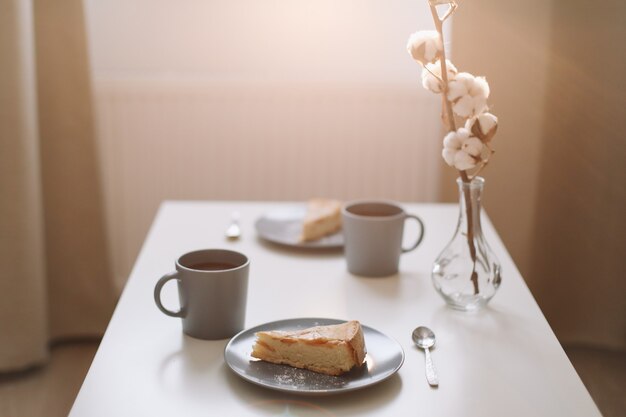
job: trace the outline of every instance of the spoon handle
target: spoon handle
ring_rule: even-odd
[[[425,347],[425,362],[426,376],[428,383],[432,386],[438,386],[439,384],[438,378],[432,361],[429,349]]]

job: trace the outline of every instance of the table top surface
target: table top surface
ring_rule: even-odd
[[[552,331],[488,218],[483,216],[484,235],[502,264],[503,284],[486,309],[472,314],[449,309],[433,288],[430,277],[431,264],[452,235],[458,216],[458,206],[443,204],[402,204],[406,211],[421,216],[426,226],[425,239],[417,250],[402,256],[399,275],[381,278],[364,278],[348,274],[342,250],[311,250],[286,247],[264,241],[256,235],[254,223],[262,214],[299,203],[223,202],[201,202],[169,201],[162,204],[69,416],[210,416],[403,416],[407,415],[442,416],[601,416]],[[246,327],[289,318],[312,317],[356,319],[396,340],[405,351],[405,363],[396,375],[380,383],[360,390],[328,396],[307,397],[275,391],[249,383],[231,371],[223,357],[227,340],[205,341],[183,335],[180,319],[164,316],[153,303],[153,288],[159,277],[174,269],[174,261],[181,253],[200,248],[227,248],[245,253],[251,260]],[[429,387],[425,379],[424,354],[412,344],[411,331],[421,324],[434,329],[438,342],[431,354],[441,382],[437,389]],[[224,239],[224,232],[232,211],[240,212],[243,235],[237,242]],[[167,284],[162,295],[164,305],[177,306],[176,286]],[[405,240],[412,240],[412,228],[407,223]]]

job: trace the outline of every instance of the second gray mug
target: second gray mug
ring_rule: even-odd
[[[186,253],[176,260],[176,271],[168,273],[159,279],[154,290],[154,298],[157,306],[165,315],[182,318],[183,333],[196,338],[214,340],[232,337],[244,328],[246,307],[249,269],[250,261],[246,256],[238,252],[220,249],[207,249]],[[161,299],[161,290],[167,281],[177,280],[180,305],[180,310],[172,311],[163,306]]]
[[[423,239],[424,233],[424,225],[421,219],[415,215],[406,213],[401,207],[394,203],[386,201],[359,201],[346,204],[342,210],[343,231],[345,242],[345,254],[349,272],[356,275],[375,277],[389,276],[397,273],[399,268],[400,255],[416,249]],[[420,226],[420,233],[415,243],[406,249],[402,247],[403,234],[406,219],[412,219],[418,222]]]

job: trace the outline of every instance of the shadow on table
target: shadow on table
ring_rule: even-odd
[[[401,376],[397,374],[378,384],[354,391],[324,396],[314,396],[300,395],[280,392],[264,388],[245,381],[236,375],[224,364],[221,369],[224,379],[231,387],[233,392],[240,397],[241,401],[257,411],[259,415],[277,415],[277,413],[296,409],[304,415],[327,416],[359,416],[364,414],[366,410],[370,412],[378,407],[391,401],[400,393],[402,386]]]
[[[223,362],[223,351],[228,341],[227,339],[213,341],[196,339],[185,335],[181,332],[181,348],[164,357],[158,369],[158,379],[170,392],[183,391],[195,392],[200,396],[204,395],[205,388],[210,369],[220,366]]]
[[[412,302],[419,302],[419,299],[424,296],[424,292],[419,290],[423,282],[427,282],[418,272],[401,272],[385,277],[369,277],[350,274],[347,270],[344,273],[345,278],[340,281],[345,287],[345,293],[351,295],[346,301],[350,307],[353,303],[355,307],[362,303],[362,299],[376,299],[389,301],[398,304],[402,302],[406,299]]]
[[[552,333],[547,323],[539,325],[537,320],[527,317],[523,317],[505,306],[492,304],[479,311],[469,313],[455,310],[443,305],[434,312],[432,322],[433,329],[446,329],[445,333],[437,334],[439,343],[441,334],[443,344],[446,337],[445,343],[465,345],[465,353],[481,360],[489,361],[489,357],[483,357],[486,353],[485,346],[499,345],[502,352],[510,354],[517,354],[524,358],[528,352],[538,349],[533,342],[539,334]],[[479,340],[481,343],[471,343]]]

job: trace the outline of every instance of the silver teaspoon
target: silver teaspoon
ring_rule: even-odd
[[[425,355],[426,376],[428,383],[432,386],[437,387],[439,383],[437,375],[431,359],[429,348],[435,345],[435,335],[433,331],[426,327],[420,326],[413,331],[412,336],[414,342],[419,348],[424,349]]]
[[[239,223],[240,216],[239,212],[233,212],[231,216],[231,221],[225,233],[225,236],[229,239],[238,239],[241,235],[241,229]]]

